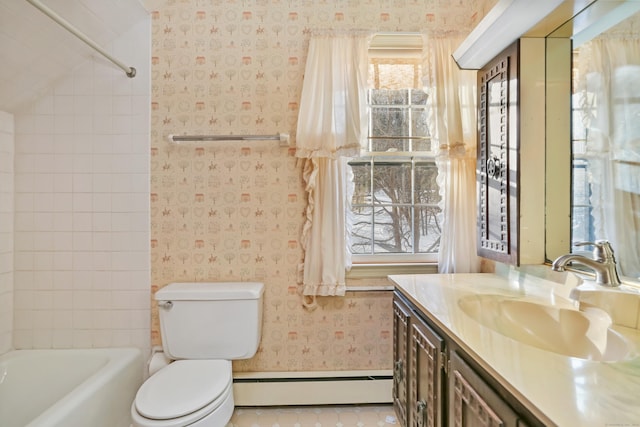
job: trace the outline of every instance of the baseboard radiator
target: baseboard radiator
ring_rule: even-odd
[[[365,404],[390,404],[392,400],[392,385],[393,379],[391,370],[370,371],[353,371],[285,372],[234,372],[234,398],[236,406],[269,406],[314,405]]]

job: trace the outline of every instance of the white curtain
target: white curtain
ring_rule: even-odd
[[[582,99],[589,103],[584,110],[583,122],[588,127],[585,156],[588,160],[587,174],[591,188],[591,202],[595,239],[610,240],[621,272],[625,276],[640,277],[640,40],[621,37],[609,38],[604,36],[581,46],[578,59],[577,88],[583,94]]]
[[[296,156],[305,160],[303,175],[308,198],[305,214],[306,218],[301,237],[301,244],[305,254],[299,273],[306,306],[312,307],[315,303],[315,296],[345,295],[345,273],[351,266],[348,221],[353,185],[350,167],[347,163],[347,158],[359,155],[364,139],[367,135],[367,111],[366,92],[369,33],[360,32],[342,33],[325,32],[313,34],[310,40],[300,104],[296,138]]]
[[[437,37],[431,36],[425,38],[425,59],[424,63],[425,85],[428,89],[430,106],[430,133],[437,152],[438,182],[442,199],[440,204],[442,231],[438,258],[439,273],[467,273],[480,271],[480,259],[477,255],[476,200],[476,71],[459,70],[451,55],[462,41],[464,37]]]

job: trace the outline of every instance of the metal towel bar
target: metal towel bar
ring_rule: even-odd
[[[179,144],[182,142],[192,142],[215,141],[231,141],[235,140],[250,141],[254,141],[275,140],[280,141],[280,145],[287,146],[289,145],[289,135],[284,133],[277,133],[279,134],[263,135],[168,135],[168,141]]]

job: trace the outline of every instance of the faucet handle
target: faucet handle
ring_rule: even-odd
[[[575,246],[594,246],[593,255],[594,259],[603,262],[608,260],[615,262],[614,252],[609,241],[605,240],[597,240],[594,242],[579,242],[575,243]]]

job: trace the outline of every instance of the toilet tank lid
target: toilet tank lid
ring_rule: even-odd
[[[182,283],[170,283],[155,293],[155,300],[161,301],[178,300],[244,300],[259,299],[262,295],[264,291],[264,284],[259,282],[186,282]]]

